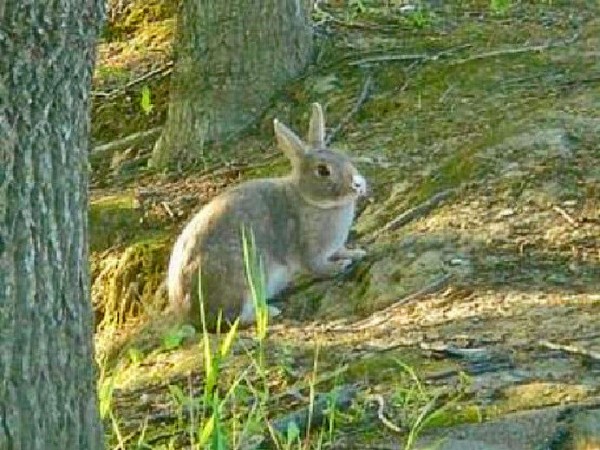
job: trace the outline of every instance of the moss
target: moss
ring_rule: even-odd
[[[159,309],[164,299],[156,295],[164,277],[171,238],[169,227],[161,224],[153,226],[143,221],[142,213],[134,207],[134,198],[127,194],[102,197],[92,202],[89,215],[90,220],[92,291],[97,323],[104,321],[120,323],[131,317],[153,310]]]
[[[123,39],[135,34],[153,23],[159,22],[174,18],[176,14],[179,3],[177,0],[136,0],[128,2],[124,8],[121,3],[115,0],[108,1],[109,19],[104,36],[106,39],[113,40]]]
[[[399,361],[413,368],[418,372],[422,372],[425,368],[430,369],[433,367],[428,360],[421,358],[412,351],[395,351],[385,352],[351,362],[348,369],[343,376],[344,382],[351,382],[362,381],[369,385],[406,383],[409,379],[399,363]]]
[[[128,245],[141,239],[159,237],[162,233],[158,230],[149,228],[144,224],[141,210],[135,208],[135,200],[132,194],[126,194],[107,196],[92,200],[89,211],[90,237],[90,248],[92,253]]]
[[[490,408],[488,415],[492,417],[516,411],[532,409],[555,405],[568,402],[576,402],[585,401],[592,393],[592,388],[584,384],[572,384],[557,382],[553,382],[531,381],[531,382],[519,385],[512,385],[505,388],[501,393],[501,397],[499,401],[495,403],[493,408]]]
[[[482,422],[484,415],[484,409],[477,405],[469,404],[460,404],[434,412],[427,422],[426,428],[434,428],[455,426],[455,425],[471,423],[478,423]]]
[[[249,179],[275,177],[282,176],[290,172],[291,169],[289,161],[282,154],[281,156],[267,164],[254,167],[244,172],[244,177]]]
[[[92,275],[93,279],[92,292],[97,323],[105,325],[118,325],[134,317],[159,311],[165,306],[165,296],[161,294],[160,288],[163,281],[168,255],[170,248],[166,239],[154,238],[140,241],[119,251],[105,253],[98,259],[92,257]]]
[[[415,205],[429,198],[435,194],[446,189],[453,188],[472,179],[476,168],[476,163],[471,151],[467,150],[450,157],[431,177],[425,180],[416,190],[414,196]]]
[[[169,73],[166,66],[171,60],[172,43],[175,29],[175,15],[179,1],[173,0],[156,0],[144,1],[137,0],[130,2],[109,2],[109,14],[110,18],[103,41],[98,48],[99,56],[94,77],[94,90],[101,94],[94,97],[92,108],[92,140],[97,144],[109,142],[138,131],[158,126],[165,120],[169,94]],[[153,107],[151,114],[145,114],[140,105],[141,90],[145,85],[150,89]],[[164,71],[142,82],[135,82],[143,75],[160,66],[166,67]]]
[[[96,65],[96,71],[94,75],[94,87],[97,89],[101,89],[105,86],[109,86],[124,83],[128,80],[131,75],[131,71],[123,67],[117,67],[106,65]]]
[[[128,238],[135,236],[141,217],[141,213],[133,208],[134,200],[132,196],[126,195],[121,196],[111,196],[93,200],[90,205],[89,213],[90,235],[90,248],[92,252],[100,251],[121,243]]]
[[[169,79],[165,77],[150,80],[145,84],[138,84],[124,90],[118,95],[105,101],[101,97],[95,98],[92,107],[92,137],[96,145],[110,142],[139,131],[159,126],[164,122],[168,105]],[[148,115],[144,113],[141,106],[142,86],[148,86],[151,94],[152,110]],[[97,77],[105,77],[108,72],[113,79],[112,70],[106,69],[100,69]],[[118,73],[125,72],[125,69],[117,69]],[[104,83],[109,86],[109,80],[105,79]],[[107,87],[110,92],[113,87]]]

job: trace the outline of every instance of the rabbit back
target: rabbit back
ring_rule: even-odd
[[[246,279],[241,232],[243,226],[254,233],[255,246],[263,261],[267,285],[267,296],[271,297],[283,289],[300,269],[299,252],[299,216],[295,211],[284,179],[264,179],[247,182],[227,191],[204,207],[186,226],[174,246],[169,265],[167,283],[171,305],[178,311],[190,318],[195,325],[200,325],[198,273],[202,276],[202,297],[207,318],[214,319],[221,309],[224,319],[232,321],[240,314],[244,305],[251,297]]]

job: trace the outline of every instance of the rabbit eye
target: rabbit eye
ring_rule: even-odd
[[[330,176],[331,172],[330,168],[325,164],[319,164],[316,169],[317,176],[324,177]]]

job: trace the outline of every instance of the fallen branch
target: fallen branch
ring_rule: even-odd
[[[540,346],[547,348],[551,350],[555,350],[578,355],[583,356],[595,360],[600,361],[600,352],[589,350],[573,345],[566,345],[554,343],[546,340],[539,341]]]
[[[333,141],[336,136],[350,121],[354,115],[358,112],[369,96],[372,82],[372,78],[370,74],[366,79],[363,85],[362,90],[357,100],[352,109],[340,122],[337,126],[333,128],[325,140],[325,144],[328,145]]]
[[[398,62],[396,61],[411,61],[413,64],[431,61],[436,61],[464,49],[472,47],[471,43],[462,45],[442,50],[433,54],[386,54],[369,56],[349,62],[348,65],[353,66],[371,63]]]
[[[162,127],[156,127],[151,129],[131,134],[123,138],[104,144],[94,147],[90,152],[90,157],[103,157],[112,152],[122,148],[131,145],[140,140],[141,140],[158,135],[162,131]]]
[[[137,78],[127,83],[123,86],[108,92],[93,91],[92,95],[96,97],[100,97],[106,99],[115,97],[124,92],[128,89],[144,81],[157,75],[166,76],[172,72],[173,68],[173,63],[172,61],[161,67],[148,72]]]
[[[348,65],[353,66],[366,64],[371,63],[389,62],[404,61],[421,61],[430,60],[432,56],[425,54],[385,54],[383,55],[378,55],[367,57],[357,60],[348,62]]]
[[[553,48],[570,45],[578,39],[580,35],[579,33],[575,33],[571,38],[557,42],[548,42],[544,44],[537,45],[495,50],[469,56],[469,57],[449,62],[450,67],[490,58],[534,52],[541,52]]]
[[[461,50],[472,47],[471,43],[443,50],[425,60],[416,60],[408,66],[404,72],[405,74],[405,80],[403,84],[397,89],[393,91],[393,96],[404,92],[408,87],[410,83],[411,79],[409,75],[416,67],[421,66],[428,62],[432,61],[436,61],[441,58],[446,57]]]
[[[441,51],[433,55],[423,54],[388,54],[368,56],[360,59],[348,62],[348,65],[352,66],[376,63],[394,62],[403,61],[412,61],[411,67],[417,64],[422,64],[428,62],[437,61],[461,50],[473,46],[470,44],[464,45]],[[544,44],[504,49],[499,49],[469,56],[465,58],[455,60],[448,63],[451,66],[455,66],[490,58],[528,53],[533,52],[541,52],[553,48],[566,46],[571,44],[579,38],[580,34],[576,32],[571,38],[557,42],[548,42]],[[405,90],[408,84],[408,79],[402,87],[401,91]],[[597,79],[590,79],[591,83]]]
[[[424,216],[455,193],[456,189],[450,189],[439,192],[420,204],[404,212],[387,223],[382,227],[375,231],[373,235],[366,240],[367,244],[373,242],[376,238],[385,233],[399,228],[415,220]]]
[[[207,177],[224,176],[232,173],[246,171],[264,167],[271,165],[273,161],[283,156],[280,152],[266,154],[260,158],[260,160],[254,163],[249,163],[241,161],[235,161],[221,162],[208,167],[197,174],[196,177],[200,179]]]

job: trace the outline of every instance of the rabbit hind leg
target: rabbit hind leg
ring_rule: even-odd
[[[250,295],[243,304],[242,311],[239,317],[240,324],[245,325],[250,325],[255,322],[256,318],[256,311],[253,299]],[[267,310],[269,318],[273,318],[278,316],[282,313],[276,306],[267,305]]]
[[[288,286],[291,279],[291,272],[288,266],[281,264],[270,264],[266,276],[266,284],[265,288],[266,297],[264,301],[272,298]],[[247,324],[254,322],[256,316],[255,311],[255,302],[251,293],[247,292],[240,316],[240,323]],[[281,313],[280,309],[275,306],[267,305],[269,317],[272,318],[279,316]],[[258,300],[263,302],[263,299]]]

